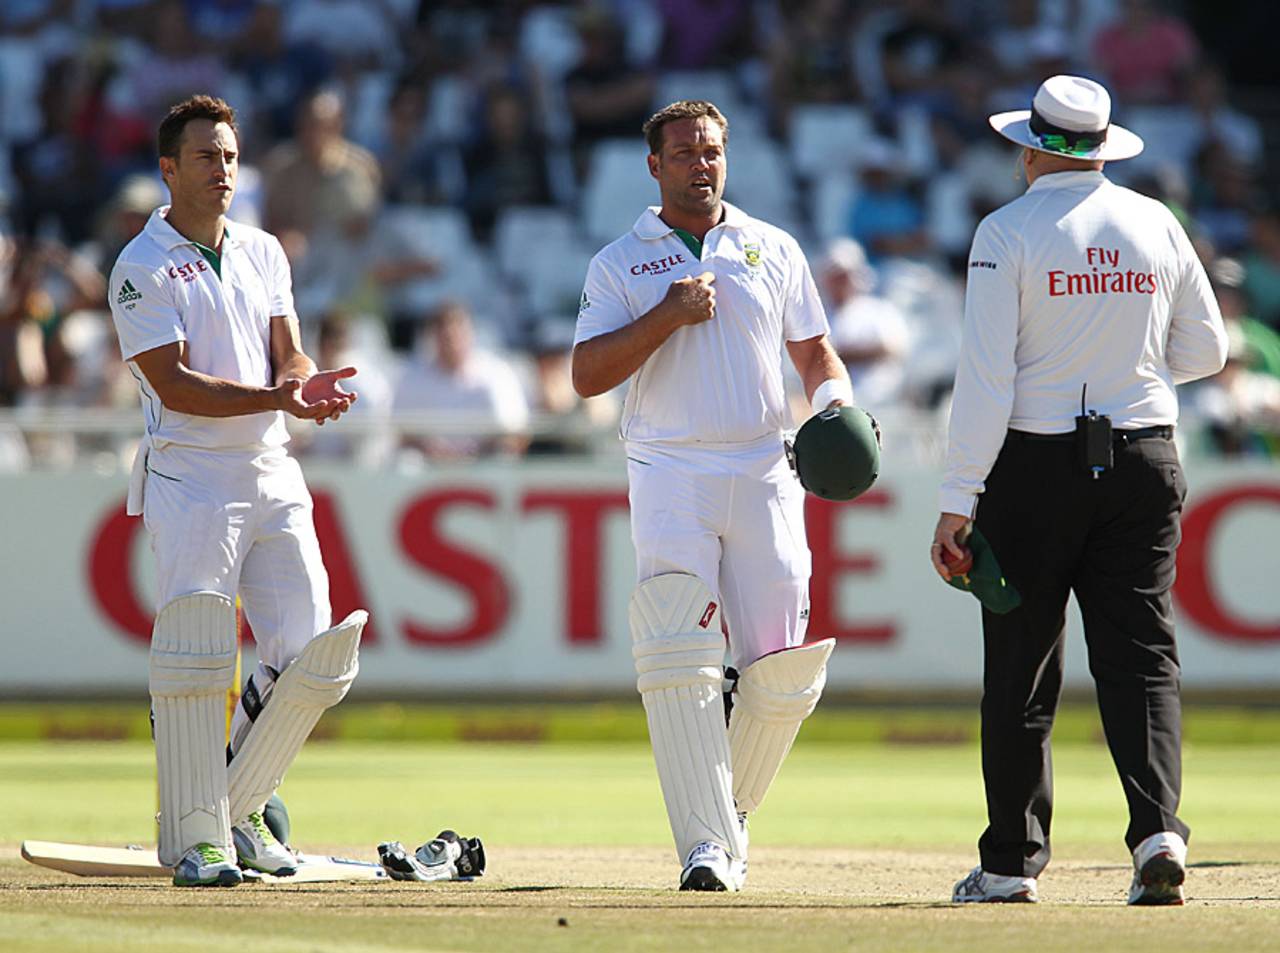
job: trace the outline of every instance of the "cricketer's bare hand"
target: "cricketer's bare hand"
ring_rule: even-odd
[[[318,372],[305,380],[294,378],[284,380],[275,388],[279,409],[301,419],[311,419],[321,426],[327,420],[335,420],[348,410],[357,397],[356,393],[347,391],[341,384],[341,380],[355,376],[356,370],[353,366],[335,370]]]
[[[711,272],[704,272],[696,277],[688,276],[674,281],[670,286],[663,303],[668,306],[680,325],[690,325],[702,323],[715,317],[715,293],[713,285],[715,278]]]
[[[303,386],[301,393],[302,399],[309,404],[325,401],[334,401],[338,404],[330,414],[316,417],[317,424],[322,426],[326,419],[335,420],[349,409],[359,396],[356,392],[347,390],[341,382],[357,375],[357,369],[351,365],[342,368],[317,372],[307,379]]]

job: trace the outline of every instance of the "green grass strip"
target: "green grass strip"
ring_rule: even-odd
[[[644,742],[648,737],[642,706],[635,702],[532,703],[365,703],[344,705],[326,714],[312,737],[319,740],[396,742],[445,741],[547,744]],[[865,707],[824,705],[805,723],[806,743],[929,744],[972,744],[978,740],[979,716],[975,706]],[[75,741],[148,740],[151,733],[146,703],[98,703],[0,702],[0,740]],[[1184,710],[1184,737],[1188,744],[1280,745],[1280,709],[1191,703]],[[1103,735],[1095,707],[1071,703],[1059,711],[1053,736],[1057,743],[1103,743]]]

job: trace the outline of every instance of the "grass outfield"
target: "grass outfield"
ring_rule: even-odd
[[[312,735],[313,739],[370,742],[386,741],[599,743],[646,742],[648,729],[638,700],[568,703],[362,703],[350,701],[324,715]],[[900,706],[842,706],[824,703],[804,726],[805,744],[893,743],[898,744],[977,742],[979,726],[977,701],[966,705]],[[35,740],[146,741],[151,738],[146,697],[131,702],[57,703],[0,702],[0,741]],[[1184,736],[1189,744],[1232,745],[1280,745],[1280,708],[1195,704],[1184,707]],[[1075,702],[1061,705],[1053,734],[1056,742],[1100,742],[1102,731],[1095,704]]]
[[[24,864],[16,854],[21,838],[123,843],[154,841],[152,755],[146,742],[0,742],[0,948],[4,950],[147,950],[239,947],[277,951],[347,950],[572,951],[795,949],[983,951],[1167,948],[1248,951],[1280,948],[1280,830],[1274,822],[1280,781],[1280,744],[1187,744],[1183,814],[1195,831],[1186,908],[1143,911],[1122,906],[1128,875],[1122,795],[1104,747],[1091,743],[1059,744],[1056,754],[1055,862],[1041,881],[1040,907],[954,907],[946,902],[951,882],[972,866],[983,813],[975,745],[843,744],[802,739],[752,827],[752,869],[747,891],[734,897],[676,893],[677,869],[647,745],[633,742],[559,744],[362,742],[312,744],[301,756],[284,787],[299,847],[372,859],[379,840],[398,839],[415,845],[447,825],[486,840],[490,870],[471,884],[310,885],[179,891],[156,881],[87,881]]]

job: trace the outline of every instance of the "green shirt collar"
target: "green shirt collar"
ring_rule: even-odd
[[[192,241],[191,243],[196,247],[213,268],[218,277],[221,278],[221,253],[198,242]],[[223,248],[226,249],[230,231],[224,222]]]
[[[681,228],[673,228],[672,230],[699,261],[702,257],[703,242],[691,233]]]
[[[209,263],[220,279],[221,276],[220,270],[221,258],[218,252],[198,242],[191,242]]]

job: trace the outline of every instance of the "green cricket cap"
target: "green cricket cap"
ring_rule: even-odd
[[[964,543],[973,554],[973,567],[964,575],[953,575],[947,583],[952,587],[974,595],[985,608],[997,614],[1003,615],[1019,607],[1022,601],[1019,592],[1006,579],[990,544],[975,526]]]

